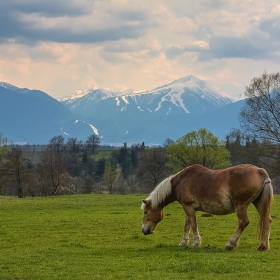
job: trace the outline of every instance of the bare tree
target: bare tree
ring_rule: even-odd
[[[49,145],[41,152],[40,161],[37,166],[37,173],[38,181],[40,182],[42,191],[46,196],[46,194],[55,195],[60,187],[64,186],[66,178],[68,178],[65,166],[66,160],[65,152],[63,151],[64,147],[64,141],[61,137],[57,138],[52,138]]]
[[[91,135],[90,135],[85,143],[86,143],[88,149],[94,153],[95,153],[96,150],[100,143],[100,139],[97,135],[93,134]]]
[[[19,199],[20,198],[24,198],[25,194],[24,190],[25,184],[28,180],[29,176],[28,175],[30,171],[30,164],[29,160],[25,157],[23,152],[20,146],[16,146],[14,145],[12,146],[11,146],[6,156],[7,162],[6,160],[7,174],[11,179],[12,183],[13,181],[16,186]]]
[[[155,187],[164,179],[170,174],[170,170],[166,167],[167,158],[166,156],[165,149],[164,149],[160,147],[157,147],[153,148],[146,149],[142,152],[141,152],[138,166],[137,171],[137,177],[142,181],[142,185],[146,185],[147,190],[149,190]]]
[[[69,173],[73,176],[78,176],[80,172],[79,157],[80,153],[81,153],[83,141],[81,140],[77,140],[77,138],[68,138],[66,145],[67,147],[67,169]]]
[[[164,142],[163,146],[166,147],[167,147],[175,142],[171,139],[169,138],[167,138]]]
[[[6,188],[7,174],[7,167],[5,163],[6,163],[6,156],[8,152],[8,141],[6,137],[5,138],[2,132],[0,132],[0,187],[1,193],[3,190],[4,192]]]
[[[261,149],[258,149],[258,157],[261,162],[269,168],[271,173],[278,174],[280,173],[280,151],[279,147],[280,141],[280,73],[278,72],[274,74],[269,74],[265,71],[261,76],[252,79],[250,85],[246,87],[245,94],[248,99],[246,100],[246,104],[242,109],[239,118],[243,132],[251,139],[254,139],[261,144]]]
[[[83,144],[83,141],[81,140],[76,139],[78,138],[68,138],[66,145],[69,147],[69,151],[72,155],[76,155],[75,156],[81,152],[81,148]]]
[[[243,130],[244,130],[254,136],[261,142],[266,141],[270,141],[273,143],[280,143],[280,73],[272,74],[267,74],[265,70],[261,77],[253,78],[251,81],[250,85],[246,87],[245,94],[247,98],[245,107],[241,111],[239,120],[240,120]]]

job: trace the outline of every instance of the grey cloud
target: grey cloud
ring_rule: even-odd
[[[24,30],[24,36],[20,35],[16,37],[17,42],[22,43],[28,43],[28,40],[33,41],[50,41],[62,43],[98,43],[106,41],[113,41],[118,40],[124,38],[129,38],[131,39],[136,38],[141,35],[142,31],[141,29],[137,29],[125,26],[119,26],[105,29],[95,30],[91,30],[84,32],[73,32],[67,29],[58,29],[36,30]]]
[[[274,39],[280,39],[280,17],[264,21],[260,24],[260,30],[261,30],[267,33]]]
[[[220,8],[224,7],[226,5],[225,1],[217,0],[210,0],[190,1],[178,1],[162,0],[162,2],[179,17],[183,17],[188,16],[186,17],[192,18],[196,17],[197,13],[201,13],[204,12],[209,13],[209,12],[214,10],[215,11]]]
[[[265,41],[254,34],[250,34],[246,37],[232,37],[214,36],[210,38],[209,45],[209,52],[200,53],[199,60],[206,60],[216,58],[220,59],[223,58],[241,58],[259,60],[263,59],[276,60],[280,59],[278,52],[279,44],[276,40],[275,42],[269,41]]]
[[[69,0],[60,0],[58,1],[48,0],[33,1],[35,0],[23,1],[17,1],[9,0],[6,6],[12,11],[30,14],[34,13],[49,17],[66,16],[73,17],[90,13],[92,8],[90,4],[85,2],[77,2]]]
[[[196,45],[192,46],[188,46],[180,47],[173,46],[166,50],[165,54],[168,59],[172,59],[184,54],[184,53],[191,52],[195,52],[204,53],[206,50],[198,46],[194,46]]]
[[[139,24],[132,24],[123,20],[118,20],[118,24],[106,28],[102,26],[102,22],[97,26],[88,26],[86,31],[74,31],[70,25],[75,24],[79,27],[79,20],[78,16],[91,14],[92,7],[90,4],[86,5],[89,1],[85,2],[73,1],[34,1],[19,1],[11,0],[1,5],[0,16],[0,42],[7,42],[10,38],[17,43],[28,44],[33,44],[39,41],[49,41],[65,43],[97,43],[105,41],[113,41],[125,38],[135,39],[145,34],[148,23],[146,17],[145,13],[134,11],[130,14],[127,8],[123,13],[126,19],[137,19]],[[41,28],[37,26],[32,21],[28,21],[21,19],[24,14],[29,16],[36,15],[52,18],[63,17],[67,15],[69,18],[69,28],[62,27],[58,26]],[[118,11],[118,14],[122,16],[122,11]]]
[[[209,41],[209,49],[201,49],[198,47],[177,47],[173,46],[166,51],[167,58],[172,59],[185,53],[190,52],[196,52],[198,55],[198,60],[205,61],[213,59],[234,58],[242,58],[259,60],[260,59],[271,59],[276,56],[277,47],[271,43],[269,44],[264,44],[256,37],[253,38],[249,37],[234,37],[216,36],[212,36]],[[279,59],[278,55],[276,59]]]
[[[254,46],[247,38],[237,37],[230,37],[216,36],[211,38],[209,42],[209,43],[211,55],[215,58],[257,58],[264,55],[265,51],[263,50],[259,47]]]
[[[143,11],[133,10],[120,10],[118,13],[119,18],[124,19],[122,20],[139,21],[144,21],[148,19],[148,17],[147,13]]]

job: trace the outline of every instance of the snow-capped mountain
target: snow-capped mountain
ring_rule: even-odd
[[[75,92],[71,95],[60,100],[64,105],[74,113],[79,115],[94,126],[102,140],[107,143],[115,143],[145,141],[157,143],[162,143],[167,138],[176,139],[187,132],[195,129],[198,124],[201,126],[196,129],[203,127],[203,114],[214,112],[228,105],[234,103],[234,100],[219,90],[214,86],[193,76],[187,76],[174,81],[146,92],[135,93],[131,90],[127,91],[98,89],[81,91],[81,90]],[[232,117],[223,123],[228,127],[226,122],[232,120]],[[218,128],[216,123],[213,127]],[[212,118],[208,116],[208,120]]]
[[[96,116],[101,117],[106,117],[117,114],[120,112],[134,111],[134,113],[151,113],[173,115],[179,115],[183,113],[199,114],[211,110],[220,108],[235,101],[210,84],[193,76],[188,76],[183,78],[176,80],[171,83],[161,86],[147,92],[135,93],[131,90],[127,91],[118,91],[98,89],[93,90],[77,91],[67,97],[60,99],[63,104],[73,112],[80,114],[86,117],[91,117]]]
[[[148,91],[135,94],[132,90],[109,90],[99,89],[77,90],[70,95],[58,101],[41,91],[18,88],[12,85],[0,82],[0,131],[12,142],[26,142],[37,144],[46,144],[54,136],[61,135],[67,138],[74,137],[84,141],[93,133],[99,136],[102,144],[142,143],[162,145],[167,138],[175,140],[189,132],[201,128],[207,128],[223,141],[231,128],[239,128],[238,117],[240,108],[245,104],[245,100],[236,102],[213,86],[193,76],[188,76]]]
[[[68,95],[57,100],[59,101],[66,104],[70,105],[79,99],[83,98],[86,95],[85,99],[88,101],[93,101],[97,102],[103,99],[120,96],[132,94],[134,92],[131,90],[122,90],[114,89],[116,90],[108,89],[93,89],[81,90],[79,89]]]

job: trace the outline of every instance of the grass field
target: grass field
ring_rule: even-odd
[[[255,250],[259,243],[256,237],[257,231],[257,214],[254,208],[250,206],[249,213],[251,223],[243,234],[238,248],[229,252],[224,250],[225,243],[236,228],[237,222],[234,214],[225,216],[201,217],[201,212],[197,213],[199,227],[203,245],[199,248],[182,248],[178,246],[181,239],[185,217],[183,211],[178,203],[173,203],[165,208],[165,217],[151,236],[145,236],[141,233],[142,213],[140,209],[141,199],[147,197],[138,195],[81,195],[17,199],[13,197],[0,197],[0,217],[1,221],[0,234],[0,280],[31,279],[72,279],[217,279],[279,279],[280,271],[280,262],[279,258],[280,248],[280,196],[276,196],[271,213],[274,217],[271,235],[271,249],[268,253]]]

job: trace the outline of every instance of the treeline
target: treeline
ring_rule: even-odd
[[[261,155],[260,151],[266,148],[264,143],[259,143],[256,139],[244,141],[240,131],[236,130],[231,131],[224,142],[220,141],[210,132],[205,129],[189,133],[176,140],[167,139],[162,146],[154,147],[146,147],[144,142],[128,147],[126,143],[119,147],[101,146],[99,137],[95,135],[89,136],[87,141],[83,142],[75,138],[70,138],[66,141],[63,136],[55,136],[50,140],[48,145],[10,145],[0,132],[0,191],[2,195],[16,195],[21,198],[28,196],[45,196],[81,193],[148,193],[160,182],[168,176],[177,172],[187,166],[197,163],[212,168],[221,168],[242,163],[250,163],[267,168],[268,158]],[[275,182],[274,186],[277,193],[277,174],[273,174]]]
[[[121,147],[101,146],[99,137],[92,135],[84,142],[75,138],[69,138],[66,142],[64,136],[55,136],[50,140],[48,145],[20,145],[8,144],[8,142],[0,132],[0,191],[2,195],[16,195],[21,198],[27,196],[42,196],[57,195],[61,194],[114,192],[121,193],[127,193],[144,192],[151,191],[150,178],[153,187],[168,174],[168,168],[161,168],[165,163],[165,156],[164,149],[159,147],[151,149],[146,148],[144,143],[134,145],[127,147],[126,143]],[[150,169],[150,174],[146,179],[144,169],[149,167],[154,159],[155,173]],[[149,161],[145,167],[144,163],[145,159]],[[157,169],[157,164],[161,167]],[[153,159],[150,158],[154,155]]]

